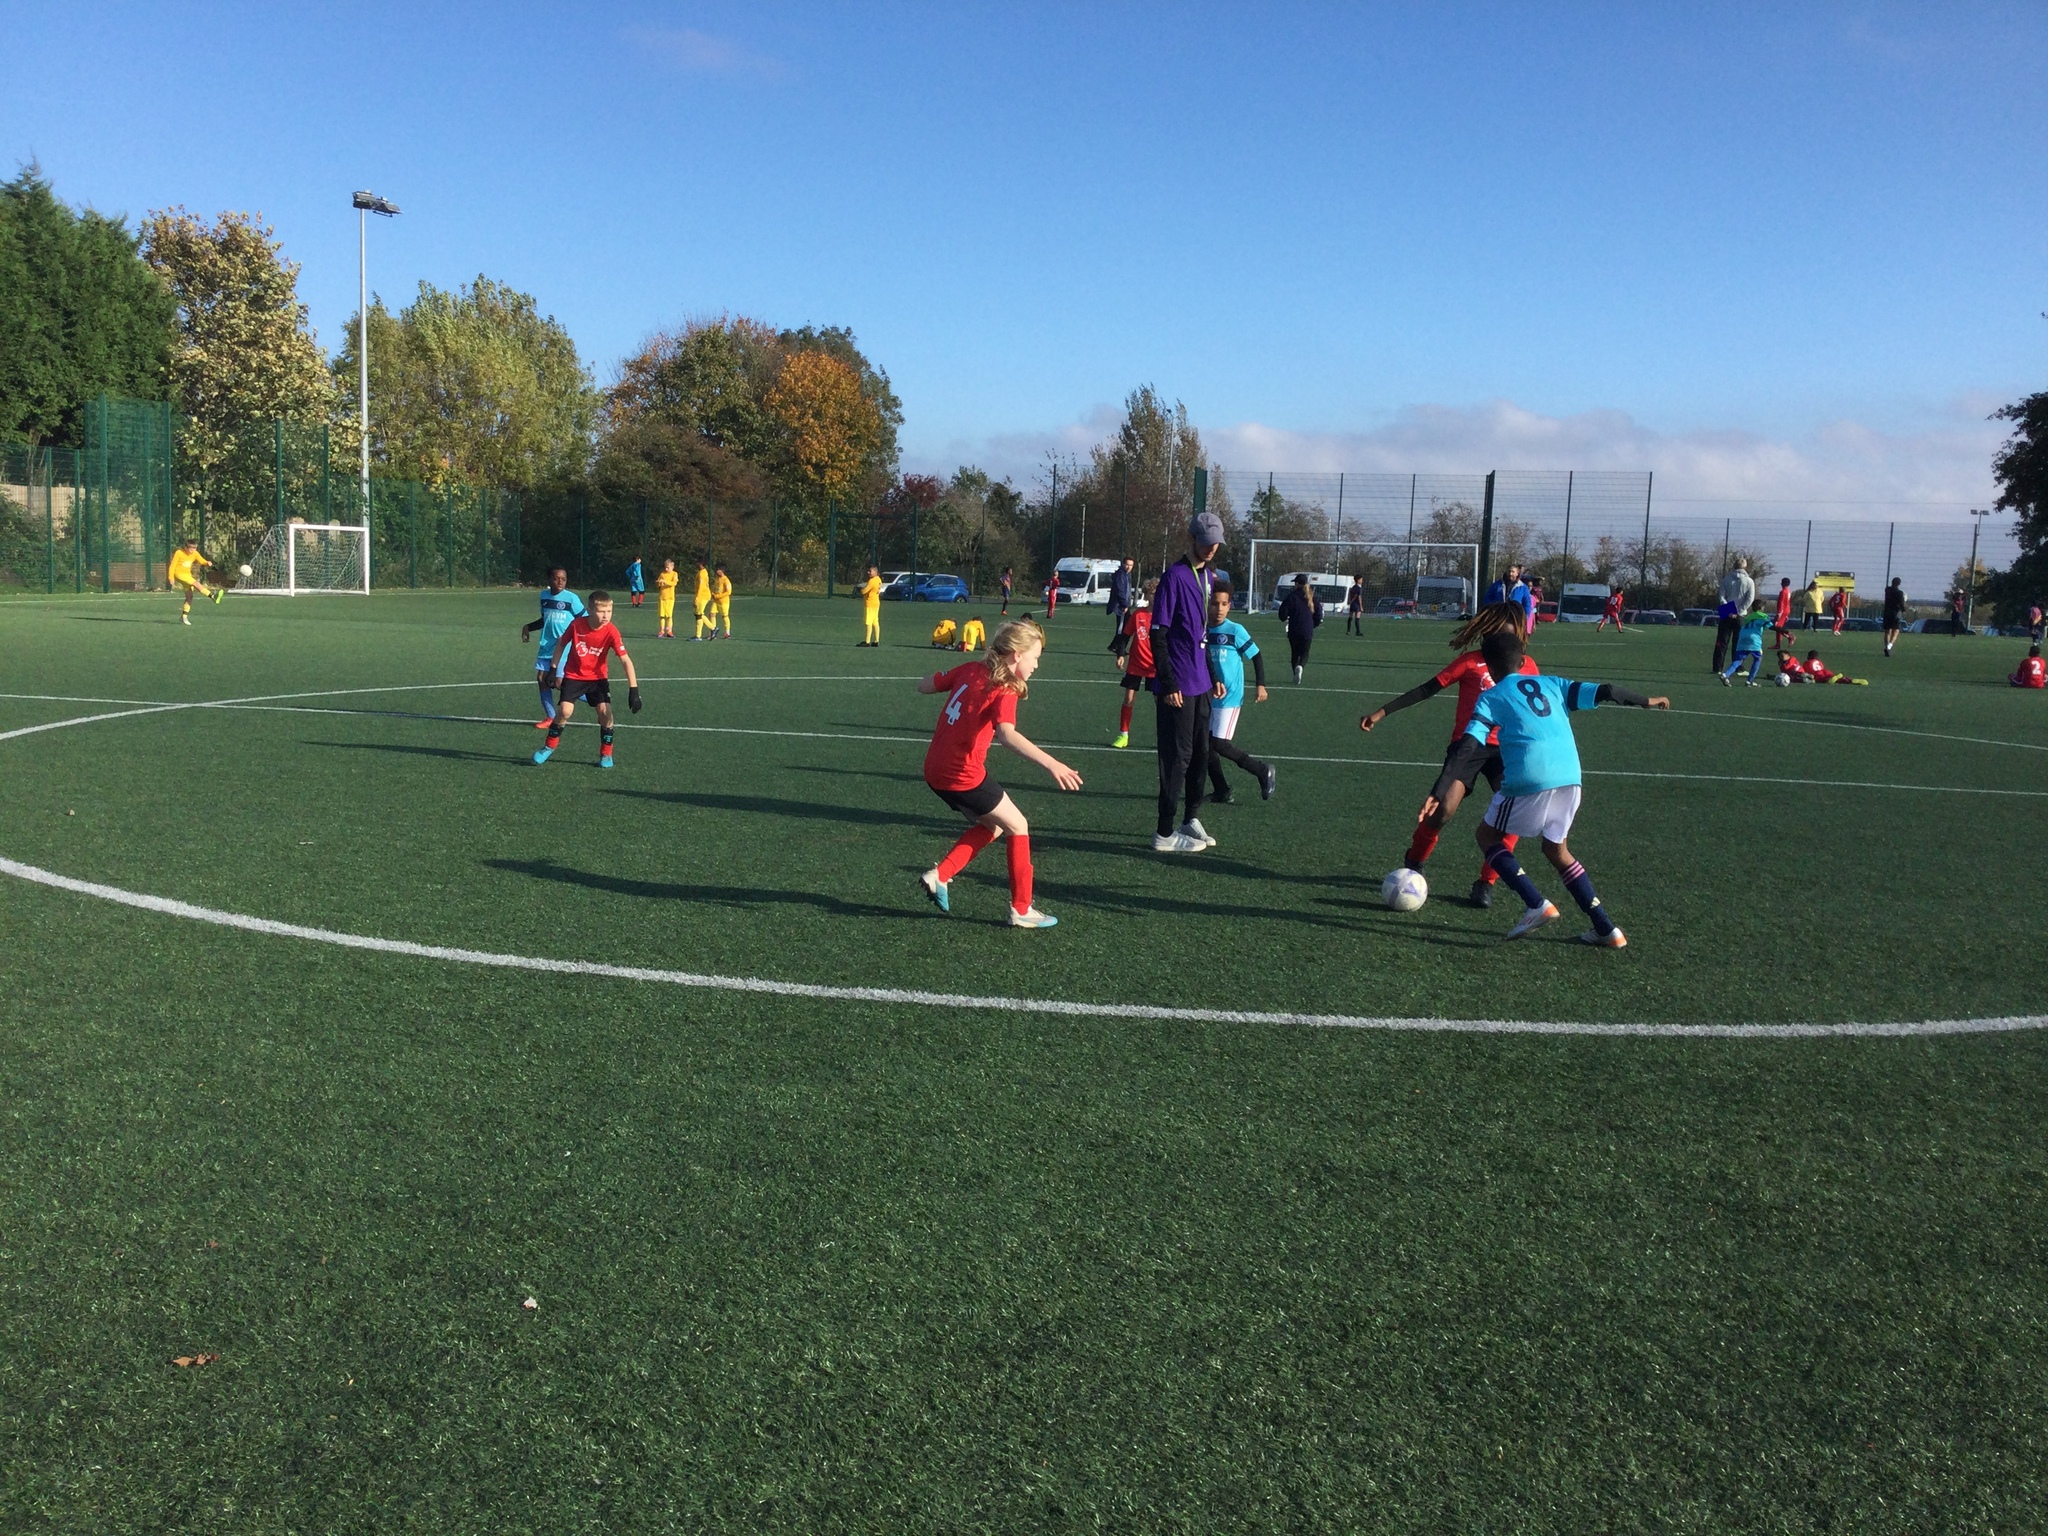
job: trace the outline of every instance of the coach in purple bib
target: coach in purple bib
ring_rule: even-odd
[[[1159,776],[1158,821],[1152,848],[1163,853],[1197,852],[1216,843],[1197,820],[1206,778],[1211,707],[1217,689],[1209,672],[1205,642],[1210,581],[1209,566],[1224,541],[1219,517],[1205,511],[1189,521],[1190,554],[1165,570],[1151,605],[1151,638],[1156,674],[1150,685],[1155,695]]]

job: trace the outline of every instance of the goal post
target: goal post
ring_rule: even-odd
[[[1325,607],[1343,607],[1355,577],[1362,586],[1366,614],[1413,613],[1423,616],[1453,617],[1476,611],[1479,545],[1354,539],[1259,539],[1251,540],[1249,572],[1241,606],[1256,610],[1273,607],[1296,573],[1305,573]]]
[[[233,588],[238,594],[291,596],[340,593],[368,594],[369,588],[369,531],[362,524],[292,522],[271,527],[249,562],[252,573]]]

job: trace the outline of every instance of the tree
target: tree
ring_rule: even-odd
[[[801,351],[788,358],[763,403],[781,427],[794,468],[799,499],[814,510],[829,501],[852,502],[880,449],[885,426],[853,367],[826,351]]]
[[[1176,557],[1186,542],[1185,525],[1191,510],[1196,470],[1209,468],[1206,450],[1181,401],[1168,402],[1155,386],[1149,384],[1133,389],[1126,398],[1124,415],[1113,437],[1091,449],[1087,466],[1062,467],[1059,503],[1041,505],[1022,533],[1025,546],[1040,558],[1050,546],[1047,518],[1057,519],[1061,536],[1067,534],[1073,509],[1084,503],[1117,526],[1125,551],[1145,568],[1159,569]],[[1242,555],[1242,531],[1226,487],[1219,476],[1210,486],[1209,508],[1224,522],[1227,546]]]
[[[0,186],[0,435],[80,442],[84,401],[102,392],[148,398],[163,398],[172,339],[173,301],[138,253],[138,240],[122,219],[87,210],[76,214],[59,200],[33,163]]]
[[[212,226],[181,208],[153,212],[142,222],[142,254],[176,304],[175,333],[168,369],[174,400],[187,419],[179,440],[179,484],[204,488],[215,525],[246,549],[272,517],[271,423],[282,422],[319,432],[333,426],[332,455],[345,464],[357,447],[354,424],[335,421],[337,394],[296,288],[299,264],[285,260],[271,230],[247,213],[223,213]]]
[[[371,457],[395,477],[435,485],[460,484],[518,487],[560,484],[588,468],[599,400],[570,335],[552,316],[542,317],[534,298],[481,275],[452,293],[422,282],[414,301],[394,319],[379,302],[370,309]],[[338,401],[348,419],[355,419],[359,334],[354,322],[333,368]]]
[[[2000,624],[2017,622],[2028,605],[2048,592],[2048,392],[2039,392],[1993,413],[1992,419],[2014,422],[2014,431],[1992,460],[1992,470],[2001,490],[1993,506],[2014,513],[2019,554],[2008,571],[1992,574],[1986,584]]]

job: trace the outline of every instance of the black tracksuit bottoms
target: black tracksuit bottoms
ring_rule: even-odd
[[[1212,697],[1205,691],[1198,696],[1188,697],[1178,709],[1170,705],[1164,692],[1155,696],[1156,739],[1159,767],[1158,834],[1171,835],[1180,820],[1195,820],[1202,804],[1204,779],[1208,767]],[[1176,815],[1184,805],[1184,815]]]

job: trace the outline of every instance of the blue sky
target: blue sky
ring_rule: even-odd
[[[1965,502],[1988,493],[1989,408],[2048,384],[2048,8],[2012,6],[497,6],[9,6],[0,144],[15,161],[36,155],[64,197],[133,216],[160,205],[261,210],[305,269],[301,288],[330,347],[355,304],[354,186],[374,187],[406,210],[372,232],[372,283],[391,299],[487,273],[531,292],[573,332],[599,379],[653,327],[720,311],[853,328],[904,397],[909,468],[977,460],[1025,478],[1045,448],[1083,449],[1140,381],[1183,399],[1225,463],[1271,468],[1632,467],[1700,496]]]

